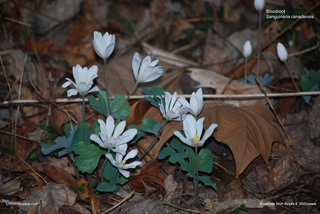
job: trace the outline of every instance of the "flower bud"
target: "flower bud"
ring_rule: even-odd
[[[288,53],[286,49],[283,44],[279,42],[277,45],[277,52],[279,59],[283,62],[287,61]]]
[[[261,11],[264,9],[265,4],[265,0],[254,0],[254,6],[256,10],[260,12]]]
[[[248,40],[244,43],[243,50],[243,54],[245,58],[249,57],[252,53],[252,46],[250,41]]]

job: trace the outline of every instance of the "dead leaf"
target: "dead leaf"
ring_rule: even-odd
[[[151,106],[147,100],[139,100],[130,105],[130,111],[129,115],[126,120],[127,125],[133,124],[137,126],[141,126],[141,122],[144,118],[145,113],[151,108]]]
[[[164,185],[165,178],[162,174],[158,172],[158,167],[159,163],[157,159],[154,159],[143,165],[141,171],[139,175],[135,176],[131,179],[130,179],[128,183],[131,188],[138,192],[142,192],[146,194],[146,196],[148,196],[156,192],[162,194],[165,192]]]
[[[85,199],[89,198],[89,189],[87,180],[83,177],[82,177],[78,180],[77,181],[77,186],[81,186],[86,190],[81,190],[80,188],[77,192],[77,193],[81,200],[87,200]]]
[[[215,123],[219,125],[213,135],[217,141],[222,142],[229,146],[233,154],[236,166],[236,177],[238,177],[241,173],[257,156],[261,155],[267,164],[273,141],[277,141],[285,145],[281,128],[276,122],[275,116],[272,113],[265,105],[265,103],[260,103],[253,106],[241,108],[233,105],[221,104],[206,105],[199,117],[205,117],[204,127],[208,128],[210,124]]]
[[[28,212],[36,208],[39,209],[39,213],[56,214],[58,214],[59,207],[66,205],[72,206],[74,203],[76,199],[76,193],[75,193],[67,187],[62,184],[50,183],[48,185],[43,188],[44,189],[34,191],[26,200],[22,201],[22,203],[33,203],[38,205],[28,206],[19,206],[19,210],[23,212]]]
[[[14,179],[12,180],[7,182],[3,184],[3,183],[1,184],[0,189],[0,194],[3,195],[11,195],[22,190],[21,183],[22,182],[18,179]]]
[[[54,131],[57,132],[60,136],[64,136],[64,133],[63,128],[66,123],[69,122],[69,119],[66,113],[63,111],[59,109],[54,109],[51,114],[49,119],[50,123],[51,124]]]
[[[52,40],[50,39],[46,39],[41,41],[35,42],[37,41],[32,41],[33,45],[33,47],[30,40],[20,48],[24,51],[33,51],[33,48],[34,47],[36,51],[37,51],[41,54],[39,55],[45,55],[52,44]]]

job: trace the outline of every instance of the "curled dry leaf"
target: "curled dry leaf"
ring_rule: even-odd
[[[147,196],[155,192],[158,192],[162,194],[165,192],[164,185],[165,178],[162,174],[158,172],[158,168],[159,164],[157,159],[154,159],[143,165],[140,174],[132,178],[128,183],[131,188],[138,192],[142,192],[146,194]]]

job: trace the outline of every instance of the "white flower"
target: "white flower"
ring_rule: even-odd
[[[115,36],[114,34],[110,34],[106,32],[102,38],[102,34],[99,32],[95,31],[94,34],[93,47],[95,51],[99,56],[100,57],[105,60],[110,56],[114,49],[115,45]]]
[[[264,8],[265,4],[265,0],[254,0],[254,6],[257,11],[262,11]]]
[[[277,45],[277,53],[280,60],[284,62],[287,61],[288,53],[286,49],[283,44],[279,42]]]
[[[160,77],[163,73],[163,70],[160,65],[156,67],[157,64],[159,60],[155,60],[152,62],[150,56],[146,56],[141,63],[141,60],[139,53],[135,52],[134,55],[132,62],[132,67],[134,76],[137,82],[142,83],[150,82]]]
[[[110,149],[115,152],[124,155],[127,149],[127,143],[132,140],[137,133],[137,129],[130,129],[124,132],[123,132],[125,128],[126,124],[126,121],[123,121],[118,124],[116,128],[114,128],[114,120],[112,116],[108,116],[105,124],[104,121],[100,119],[98,121],[100,125],[100,134],[99,132],[100,138],[99,136],[95,134],[91,134],[90,139],[97,143],[101,147],[108,149]]]
[[[195,117],[196,117],[199,115],[203,108],[203,99],[202,90],[203,89],[199,88],[196,93],[194,91],[191,95],[190,101],[190,105],[183,96],[177,100],[182,104],[182,108],[187,110],[188,111]]]
[[[160,105],[159,103],[160,110],[164,118],[168,120],[168,121],[175,120],[180,120],[180,111],[181,103],[177,101],[177,95],[176,91],[171,97],[171,94],[168,92],[164,92],[165,94],[165,103],[159,95],[158,97],[161,101]]]
[[[97,91],[100,89],[96,86],[89,90],[92,86],[93,85],[93,81],[97,76],[98,68],[96,65],[92,66],[88,71],[87,67],[82,68],[80,65],[76,65],[76,67],[73,67],[73,77],[74,75],[75,82],[73,82],[70,78],[66,78],[67,82],[66,82],[62,85],[62,89],[67,87],[71,84],[73,84],[76,89],[69,89],[67,92],[67,97],[72,96],[77,94],[78,93],[81,95],[85,95],[92,92]]]
[[[128,178],[130,174],[129,171],[124,170],[126,169],[135,168],[136,166],[141,165],[142,162],[140,161],[135,161],[131,163],[127,164],[126,163],[127,160],[133,158],[138,154],[138,150],[136,148],[128,153],[124,159],[123,160],[123,155],[119,154],[121,153],[116,153],[116,159],[115,161],[111,154],[106,154],[106,156],[116,168],[118,168],[120,173],[125,177]]]
[[[191,115],[186,115],[186,117],[184,121],[183,122],[183,130],[186,136],[185,138],[179,131],[175,131],[174,134],[183,142],[190,146],[195,147],[201,147],[205,142],[212,134],[215,129],[218,125],[216,124],[211,124],[209,128],[205,132],[201,140],[200,139],[202,134],[204,118],[200,118],[197,122],[196,119]]]
[[[243,54],[245,58],[249,57],[252,53],[252,46],[250,41],[248,40],[244,43],[243,50]]]

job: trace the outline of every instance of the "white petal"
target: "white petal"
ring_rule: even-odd
[[[265,5],[265,0],[254,0],[254,5],[257,11],[262,11]]]
[[[143,60],[141,65],[140,72],[144,72],[144,71],[148,65],[149,66],[151,63],[151,57],[150,56],[146,56]]]
[[[137,129],[130,129],[126,131],[121,135],[122,138],[120,142],[118,143],[120,144],[127,143],[131,141],[135,136],[137,133]]]
[[[123,169],[127,169],[132,168],[132,169],[137,167],[138,166],[142,164],[142,162],[140,161],[134,161],[134,162],[127,164],[124,165]]]
[[[244,43],[243,50],[243,54],[245,58],[246,56],[246,58],[250,56],[252,53],[252,46],[250,40],[248,40]]]
[[[288,53],[286,49],[283,44],[279,42],[277,45],[277,53],[280,60],[284,62],[287,61]]]
[[[72,82],[69,81],[65,82],[62,86],[62,88],[64,88],[68,87],[71,83]]]
[[[178,131],[174,131],[174,135],[176,135],[182,142],[186,142],[188,140]]]
[[[163,72],[163,69],[160,67],[156,67],[158,68],[153,68],[153,69],[149,74],[144,80],[143,82],[150,82],[155,80],[162,76]]]
[[[126,156],[123,161],[125,162],[129,159],[133,158],[138,154],[138,150],[136,149],[132,150],[126,155]]]
[[[107,129],[107,138],[110,138],[111,137],[114,130],[114,120],[112,116],[108,116],[107,119],[106,123]]]
[[[119,169],[119,171],[124,177],[128,178],[130,175],[129,171],[123,170],[124,169]]]
[[[122,155],[123,156],[124,156],[126,152],[128,147],[127,144],[123,144],[118,146],[117,147],[112,149],[112,151],[113,151]]]
[[[199,115],[203,108],[203,102],[204,104],[203,99],[203,97],[202,88],[199,88],[196,93],[196,97],[198,102],[199,107],[198,105],[198,111],[197,115]]]
[[[199,137],[200,138],[202,134],[203,128],[203,123],[205,118],[203,117],[199,119],[196,123],[197,130],[197,134]]]
[[[73,67],[72,71],[73,69],[73,76],[76,82],[77,84],[80,79],[78,69],[77,71],[76,67]]]
[[[106,154],[106,157],[110,160],[111,164],[117,167],[118,165],[117,161],[115,160],[114,159],[111,154]]]
[[[133,57],[132,64],[132,68],[134,76],[136,80],[137,82],[138,80],[138,73],[141,61],[141,59],[139,53],[135,52]]]
[[[210,126],[205,132],[203,137],[199,143],[199,146],[202,146],[209,137],[212,136],[213,132],[218,125],[216,124],[211,124]]]
[[[96,39],[94,40],[93,41],[93,47],[96,53],[100,58],[105,59],[107,58],[103,55],[103,51],[102,48],[103,48],[100,43],[99,43],[97,39]]]
[[[190,136],[193,137],[195,136],[197,128],[197,126],[195,118],[191,115],[187,115],[186,118],[187,123],[188,121],[189,127]]]
[[[190,108],[190,106],[186,99],[184,98],[186,97],[180,97],[178,100],[178,102],[182,104],[182,106],[184,106]]]
[[[112,44],[108,45],[104,51],[105,52],[104,55],[106,58],[110,58],[109,57],[112,53],[114,49],[115,45],[115,43],[110,43]]]
[[[108,148],[106,146],[100,138],[101,137],[97,137],[99,136],[95,134],[91,134],[90,137],[91,140],[98,144],[99,144],[99,146],[103,148]]]
[[[117,138],[119,136],[123,133],[124,130],[126,125],[126,121],[121,121],[123,122],[120,122],[117,126],[114,131],[113,136]]]
[[[88,93],[99,91],[99,88],[96,86],[94,86],[90,91],[89,89]]]
[[[158,64],[159,60],[157,60],[159,59],[155,60],[153,62],[152,61],[150,65],[154,67]]]
[[[79,92],[75,89],[69,89],[67,92],[67,96],[69,97],[77,94]]]
[[[190,106],[191,110],[190,113],[194,116],[196,117],[197,116],[198,108],[198,101],[196,97],[196,94],[193,92],[190,99]]]
[[[102,36],[101,32],[95,31],[94,32],[94,39],[101,39],[102,37]]]

